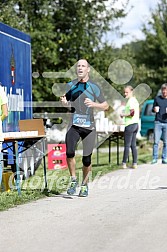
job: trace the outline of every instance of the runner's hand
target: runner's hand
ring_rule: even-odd
[[[68,102],[66,98],[65,94],[61,96],[60,95],[60,100],[63,104],[67,104]]]
[[[94,106],[94,102],[90,99],[89,98],[85,98],[84,104],[89,107],[93,107]]]

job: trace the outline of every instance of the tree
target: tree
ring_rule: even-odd
[[[144,26],[143,31],[145,33],[146,37],[145,41],[143,41],[142,47],[140,52],[137,56],[137,60],[140,65],[142,64],[145,65],[148,70],[148,79],[151,89],[152,87],[153,92],[153,96],[156,95],[156,94],[160,87],[162,83],[166,82],[167,78],[167,1],[165,0],[161,0],[158,4],[156,9],[152,13],[151,18],[148,23],[148,24]]]
[[[0,21],[10,25],[15,28],[18,28],[25,32],[29,33],[32,39],[32,64],[33,72],[37,72],[40,74],[40,78],[33,78],[33,96],[34,100],[55,100],[55,96],[52,93],[52,84],[57,80],[53,79],[42,78],[42,73],[46,71],[52,72],[65,71],[71,67],[78,59],[83,57],[89,60],[91,65],[93,64],[95,68],[100,57],[105,60],[106,54],[98,53],[104,46],[102,42],[102,38],[106,31],[111,30],[112,22],[116,19],[125,16],[124,8],[117,10],[113,8],[113,4],[118,0],[109,1],[93,0],[65,0],[36,0],[32,1],[20,0],[7,0],[0,4],[1,9],[6,10],[5,14],[1,12],[1,17]]]
[[[50,1],[46,0],[27,1],[23,0],[7,0],[0,3],[0,9],[1,13],[0,17],[0,21],[22,31],[27,33],[31,36],[32,46],[32,72],[38,72],[41,77],[32,79],[33,83],[33,100],[46,100],[53,95],[51,87],[49,80],[42,77],[42,73],[45,71],[53,71],[54,68],[57,62],[57,54],[56,50],[57,46],[54,40],[56,35],[54,32],[54,27],[52,18],[53,14],[52,8],[50,4],[49,6]]]
[[[76,62],[77,59],[82,58],[86,58],[92,63],[96,64],[96,60],[94,58],[94,53],[103,47],[102,38],[106,31],[111,29],[111,24],[113,20],[119,17],[123,17],[124,13],[123,9],[119,10],[114,10],[112,7],[114,1],[112,1],[108,7],[104,1],[94,0],[95,1],[81,0],[65,0],[67,1],[57,0],[56,3],[55,11],[53,16],[55,24],[55,32],[57,33],[57,37],[55,41],[58,46],[58,51],[59,59],[58,70],[63,68],[67,69]]]
[[[19,13],[26,18],[26,30],[30,35],[32,39],[32,71],[39,73],[39,78],[33,78],[33,96],[34,100],[51,100],[56,99],[52,93],[52,83],[50,83],[50,80],[42,77],[42,73],[46,71],[53,71],[58,60],[57,53],[57,44],[55,43],[56,33],[54,32],[53,13],[53,7],[51,1],[46,0],[42,0],[30,1],[20,0],[18,3],[19,9]]]
[[[25,19],[20,17],[18,14],[17,10],[18,5],[18,1],[16,0],[5,0],[0,2],[0,22],[2,22],[17,29],[20,29],[21,26],[22,31],[25,31]]]

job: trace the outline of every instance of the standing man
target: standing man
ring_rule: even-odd
[[[155,117],[154,128],[154,136],[153,153],[153,157],[152,164],[153,164],[157,163],[158,157],[158,151],[160,139],[162,139],[163,143],[162,156],[162,162],[163,164],[167,164],[167,83],[164,83],[161,87],[161,95],[155,97],[152,111],[156,113]]]
[[[4,120],[8,115],[7,100],[7,98],[2,86],[1,87],[1,82],[0,84],[0,136],[2,139],[2,121],[4,121]],[[2,142],[0,142],[0,186],[2,182],[2,177],[3,167],[2,163],[3,157],[3,155],[1,151],[2,151]]]
[[[88,196],[88,177],[91,170],[91,157],[95,142],[96,135],[94,118],[93,113],[93,107],[104,111],[108,109],[109,105],[105,100],[100,88],[97,84],[92,82],[89,78],[90,67],[88,62],[84,59],[80,59],[77,63],[77,79],[72,81],[67,84],[68,91],[60,99],[63,105],[70,108],[71,112],[72,112],[68,130],[66,136],[66,149],[67,162],[69,169],[71,177],[71,182],[66,194],[72,195],[76,192],[76,188],[78,184],[76,176],[75,165],[76,167],[75,156],[75,150],[78,142],[81,138],[83,145],[83,155],[82,159],[83,167],[83,179],[79,196],[84,197]]]

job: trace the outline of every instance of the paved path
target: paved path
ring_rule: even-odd
[[[48,251],[67,252],[110,252],[167,252],[167,165],[158,164],[156,165],[141,165],[137,170],[128,169],[115,171],[94,181],[90,186],[90,195],[86,198],[80,198],[77,196],[70,197],[65,194],[40,200],[11,209],[0,213],[1,218],[0,223],[0,251],[11,252],[43,252]]]

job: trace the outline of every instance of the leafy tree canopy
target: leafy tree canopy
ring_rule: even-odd
[[[136,54],[137,58],[138,65],[144,65],[147,69],[148,74],[147,75],[147,81],[148,81],[153,92],[151,97],[154,97],[162,84],[167,81],[167,0],[161,0],[158,4],[156,9],[152,13],[151,18],[148,23],[143,28],[146,38],[142,43],[142,46],[140,51],[137,55]]]
[[[43,72],[50,72],[65,71],[71,67],[79,58],[85,58],[89,60],[91,65],[95,67],[99,64],[100,60],[105,59],[106,53],[96,53],[104,47],[102,41],[103,35],[112,28],[112,23],[118,18],[125,16],[124,6],[118,10],[113,8],[113,4],[119,0],[108,1],[94,0],[41,0],[26,1],[26,0],[6,0],[0,2],[0,21],[30,34],[32,41],[32,62],[33,72],[38,72],[41,76],[38,78],[33,78],[33,94],[34,100],[55,100],[55,97],[52,93],[52,84],[58,80],[45,78],[41,77]]]

